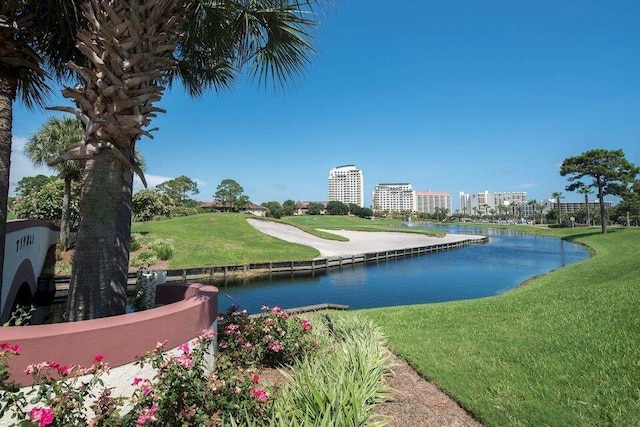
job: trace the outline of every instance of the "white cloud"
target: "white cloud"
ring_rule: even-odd
[[[12,139],[11,164],[10,169],[10,184],[9,195],[13,196],[18,182],[23,178],[29,176],[34,176],[40,174],[49,175],[53,175],[57,172],[53,168],[47,167],[35,167],[27,157],[24,152],[24,147],[28,139],[23,137],[18,137],[14,136]],[[153,188],[157,185],[165,181],[175,178],[173,177],[149,174],[144,174],[149,188]],[[139,177],[134,174],[134,182],[133,191],[136,192],[144,188]],[[208,185],[206,181],[195,178],[191,178],[197,182],[199,190]]]
[[[147,182],[147,188],[151,189],[159,184],[168,180],[173,179],[172,177],[169,177],[149,174],[145,173],[144,175]],[[134,178],[133,191],[136,192],[143,189],[144,187],[139,177],[135,173]]]
[[[533,183],[523,183],[525,184],[520,184],[515,186],[515,188],[525,189],[528,188],[533,188],[537,187],[537,184]]]
[[[23,178],[29,176],[34,176],[39,174],[50,175],[55,174],[55,170],[48,167],[35,167],[24,153],[24,147],[27,141],[27,138],[13,136],[12,141],[11,161],[10,170],[10,182],[9,195],[13,196],[18,182]]]
[[[145,173],[145,178],[147,182],[148,187],[146,188],[152,189],[163,182],[176,178],[175,177],[171,177],[149,174]],[[134,180],[133,191],[134,193],[143,189],[144,187],[139,177],[134,173]],[[198,189],[200,190],[200,194],[195,197],[197,200],[202,193],[202,187],[207,187],[207,182],[196,178],[192,178],[198,185]]]

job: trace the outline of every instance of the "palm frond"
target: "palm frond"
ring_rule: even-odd
[[[272,81],[280,87],[302,72],[315,52],[311,30],[315,26],[313,6],[316,2],[288,0],[200,0],[184,3],[185,15],[182,40],[176,54],[178,61],[178,76],[192,95],[199,95],[209,88],[220,90],[228,88],[236,82],[241,72],[246,69],[250,77],[265,85]]]

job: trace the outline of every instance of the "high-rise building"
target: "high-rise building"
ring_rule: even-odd
[[[364,187],[362,171],[356,168],[355,165],[344,165],[331,169],[329,176],[329,201],[339,201],[346,204],[355,204],[364,208]]]
[[[485,191],[474,194],[467,194],[463,192],[459,192],[460,212],[467,215],[478,215],[487,214],[491,211],[503,206],[515,209],[516,207],[521,210],[526,206],[527,200],[527,192],[500,192],[492,193]]]
[[[376,185],[373,195],[373,211],[409,211],[413,212],[415,209],[415,191],[412,189],[411,184],[405,183],[392,183],[388,184],[380,184]]]
[[[435,214],[436,212],[436,208],[447,209],[448,215],[452,214],[452,202],[451,195],[446,192],[436,192],[429,190],[421,192],[416,192],[416,200],[415,209],[417,212]]]

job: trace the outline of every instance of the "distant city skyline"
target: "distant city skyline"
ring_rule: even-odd
[[[142,139],[137,145],[145,158],[147,179],[151,186],[183,174],[199,182],[199,200],[212,200],[217,186],[226,177],[236,180],[254,202],[297,200],[327,200],[327,172],[337,165],[354,164],[364,172],[364,206],[370,206],[375,183],[410,182],[416,191],[432,190],[451,193],[456,207],[458,192],[526,191],[529,198],[547,199],[556,191],[562,192],[566,201],[581,201],[580,195],[565,191],[568,181],[558,173],[562,160],[593,148],[623,149],[628,160],[640,166],[640,57],[638,53],[640,1],[622,0],[614,5],[598,0],[575,2],[542,1],[533,3],[499,0],[492,2],[428,2],[412,0],[402,3],[401,25],[389,26],[389,3],[378,0],[339,2],[322,16],[317,35],[317,55],[305,74],[283,91],[265,90],[243,81],[230,91],[193,100],[177,85],[167,91],[159,105],[168,111],[152,120],[154,139]],[[15,101],[11,174],[12,191],[20,178],[50,171],[32,167],[21,152],[25,142],[54,112],[29,110]],[[47,106],[70,105],[57,88]]]

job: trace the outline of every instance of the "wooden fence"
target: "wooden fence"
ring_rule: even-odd
[[[201,267],[167,270],[167,281],[182,281],[186,282],[203,280],[212,283],[224,284],[229,280],[239,279],[257,276],[282,275],[293,275],[301,273],[312,274],[325,272],[331,269],[344,267],[364,263],[382,262],[395,259],[422,255],[434,252],[439,252],[463,247],[473,244],[488,242],[488,237],[472,238],[456,242],[446,243],[410,248],[360,254],[347,256],[322,258],[300,261],[287,261]],[[70,276],[55,276],[55,280],[57,292],[56,297],[64,296],[68,291]],[[136,280],[136,273],[129,273],[128,278],[129,287],[135,286]]]

